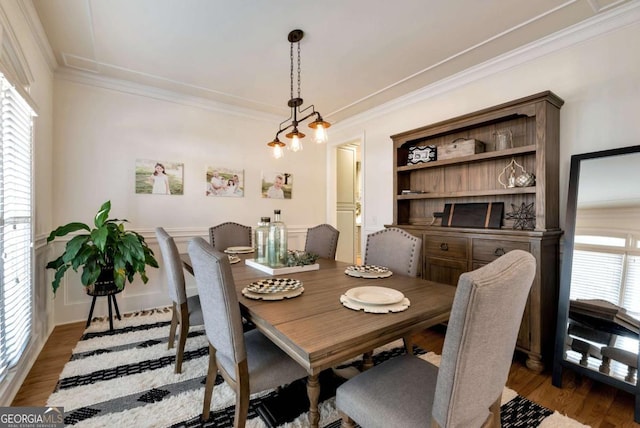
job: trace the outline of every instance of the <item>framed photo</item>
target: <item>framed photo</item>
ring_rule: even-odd
[[[292,199],[292,189],[293,183],[292,174],[284,172],[268,172],[262,171],[262,181],[261,185],[262,195],[263,198],[278,199]]]
[[[244,197],[244,171],[225,167],[208,167],[206,171],[206,196],[219,197]]]
[[[184,164],[170,161],[163,161],[147,159],[137,159],[135,171],[135,194],[142,194],[169,195],[183,195],[183,178]]]

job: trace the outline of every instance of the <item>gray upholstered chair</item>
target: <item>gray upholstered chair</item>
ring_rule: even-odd
[[[202,419],[209,420],[210,406],[217,371],[219,370],[228,385],[235,391],[236,399],[234,427],[244,427],[247,417],[250,394],[277,387],[307,376],[306,370],[292,359],[256,329],[243,333],[240,309],[228,257],[215,249],[200,237],[190,241],[188,248],[203,309],[206,335],[209,342],[209,364],[205,389]]]
[[[500,426],[500,401],[511,364],[520,323],[536,268],[535,258],[529,253],[519,250],[513,250],[485,266],[460,276],[449,321],[439,368],[413,355],[405,355],[392,359],[354,377],[339,387],[336,396],[336,405],[343,415],[343,427],[349,427],[354,421],[364,428],[397,426],[408,427],[428,426],[435,427],[487,427]]]
[[[307,230],[305,246],[305,252],[309,253],[313,253],[323,258],[331,259],[335,259],[336,251],[340,232],[329,224],[320,224]]]
[[[382,266],[389,268],[395,274],[409,276],[417,276],[420,262],[422,239],[414,236],[400,229],[391,227],[368,235],[365,252],[364,264]]]
[[[234,246],[252,246],[252,230],[250,226],[247,226],[233,222],[226,222],[209,228],[210,243],[212,246],[220,251],[224,251],[226,248]]]
[[[190,326],[203,325],[204,323],[199,299],[198,295],[186,297],[185,281],[183,269],[178,250],[173,239],[161,226],[155,230],[161,252],[165,270],[169,295],[172,301],[172,317],[168,342],[168,348],[170,349],[174,346],[176,330],[179,323],[180,329],[178,341],[178,346],[176,350],[176,358],[175,373],[182,373],[182,365],[186,340]]]

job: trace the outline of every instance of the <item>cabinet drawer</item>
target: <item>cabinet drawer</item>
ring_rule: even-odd
[[[460,237],[453,237],[442,235],[425,235],[424,240],[424,248],[425,256],[431,256],[461,259],[467,259],[468,255],[467,250],[467,239]]]
[[[477,239],[473,239],[473,260],[490,262],[496,259],[500,256],[512,250],[517,249],[529,251],[529,243],[526,242],[503,240]]]

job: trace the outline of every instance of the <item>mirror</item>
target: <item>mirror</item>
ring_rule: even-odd
[[[558,310],[552,381],[555,386],[562,387],[562,369],[569,369],[579,374],[627,391],[635,395],[634,421],[640,422],[640,389],[637,372],[640,361],[639,337],[640,333],[640,145],[571,156],[571,161],[565,237]]]

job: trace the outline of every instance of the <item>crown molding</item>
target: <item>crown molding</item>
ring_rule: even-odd
[[[23,0],[18,2],[19,7],[24,16],[31,33],[52,75],[58,66],[55,56],[40,20],[32,0]]]
[[[634,0],[632,2],[600,14],[582,22],[496,57],[405,95],[333,124],[336,132],[349,127],[360,125],[373,119],[396,111],[411,105],[451,91],[488,76],[490,76],[549,54],[630,25],[640,22],[640,1]]]
[[[55,73],[55,78],[81,84],[154,99],[185,105],[224,114],[270,123],[280,120],[281,116],[210,100],[202,97],[188,95],[178,92],[120,79],[105,77],[92,72],[76,70],[66,67],[59,67]]]

